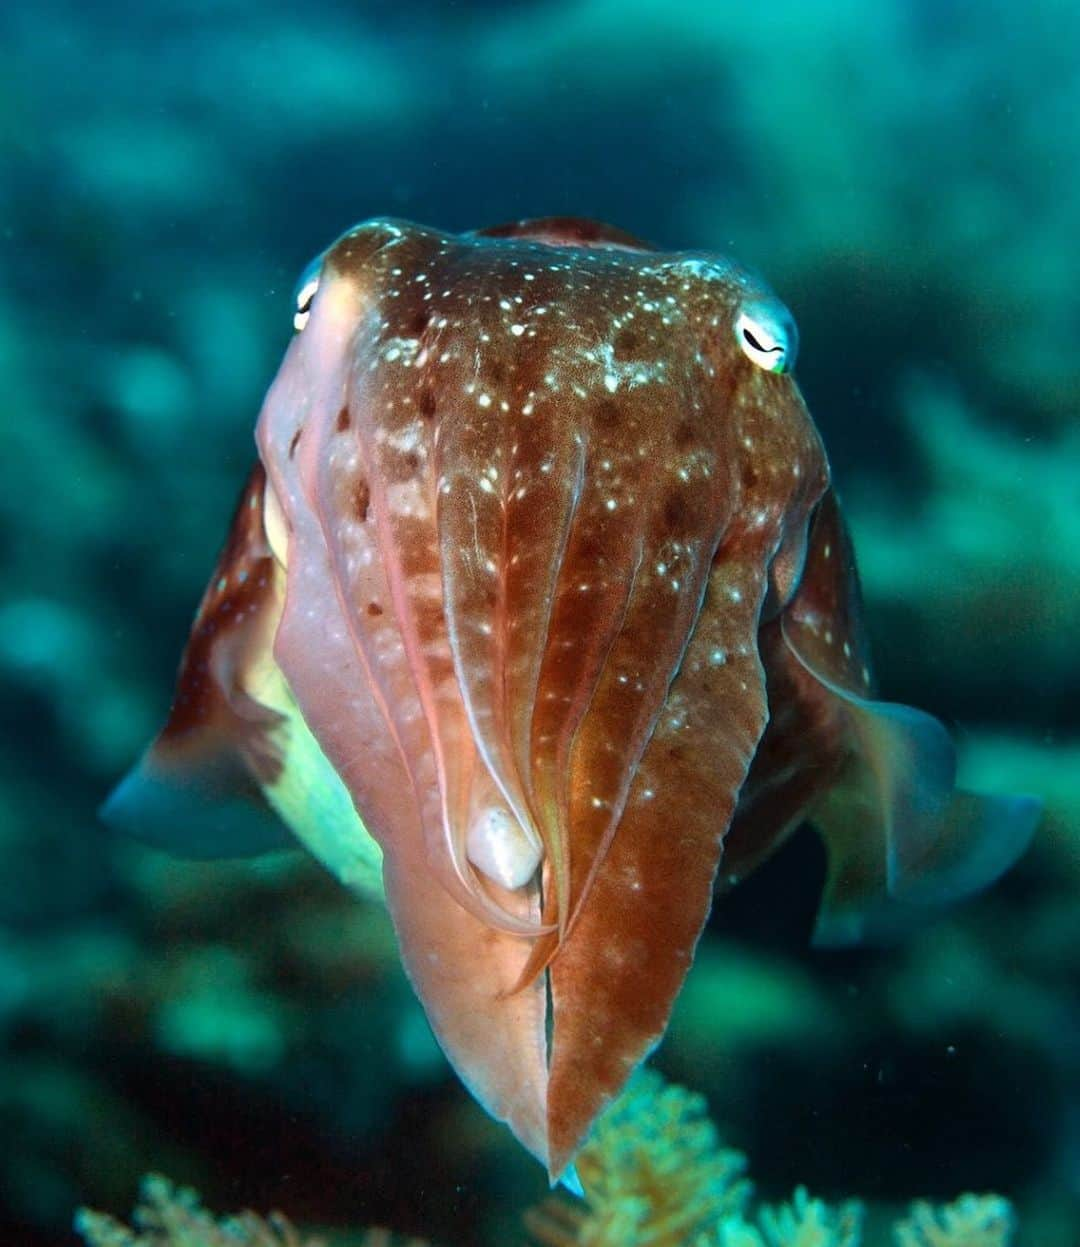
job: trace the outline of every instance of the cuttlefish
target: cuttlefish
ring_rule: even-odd
[[[192,630],[167,726],[106,806],[113,821],[188,854],[227,856],[281,846],[291,832],[347,884],[388,904],[406,970],[441,1045],[470,1092],[558,1178],[572,1182],[572,1157],[600,1111],[660,1040],[717,891],[738,881],[806,819],[824,836],[829,866],[815,936],[826,944],[891,932],[912,914],[971,892],[997,877],[1024,849],[1038,816],[1034,800],[957,791],[954,748],[942,724],[920,711],[876,699],[852,550],[818,433],[791,374],[798,340],[791,315],[760,279],[715,253],[654,251],[618,229],[554,218],[457,236],[381,218],[349,230],[309,268],[298,291],[294,335],[258,420],[258,456]]]

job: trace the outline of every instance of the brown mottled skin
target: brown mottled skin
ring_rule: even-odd
[[[259,468],[243,501],[184,658],[172,719],[154,751],[150,767],[195,743],[266,784],[257,699],[247,704],[243,677],[272,664],[382,852],[386,896],[407,969],[439,1040],[469,1089],[559,1177],[598,1113],[660,1039],[721,882],[736,882],[806,815],[831,840],[828,902],[846,925],[825,935],[855,931],[870,900],[890,917],[882,897],[942,861],[951,898],[1000,874],[1030,835],[1032,809],[959,795],[953,801],[950,745],[935,721],[872,699],[857,580],[820,440],[792,378],[760,367],[739,342],[735,323],[749,308],[782,325],[787,314],[761,282],[714,254],[653,252],[620,230],[565,218],[519,223],[458,237],[398,221],[372,220],[346,234],[324,255],[310,317],[288,352],[260,416],[268,540],[256,518],[264,482]],[[480,869],[468,836],[489,817],[510,828],[525,883]],[[973,871],[939,846],[954,833],[964,853],[1015,824]]]
[[[304,426],[301,447],[315,444],[330,512],[376,528],[377,542],[398,590],[397,622],[412,660],[385,677],[389,710],[424,708],[400,728],[405,756],[427,757],[434,741],[450,741],[441,787],[453,817],[468,808],[471,721],[544,844],[543,921],[556,929],[538,937],[524,979],[549,960],[553,1018],[547,1111],[549,1163],[559,1172],[597,1110],[661,1035],[709,907],[722,838],[768,715],[755,637],[773,556],[790,535],[803,529],[828,480],[821,444],[792,380],[754,367],[731,331],[737,303],[764,290],[731,265],[705,257],[657,256],[624,235],[577,227],[566,239],[576,251],[550,246],[562,224],[504,229],[496,237],[452,239],[432,231],[374,223],[347,236],[326,255],[323,272],[351,288],[364,308],[355,319],[343,410],[318,434]],[[371,603],[390,627],[395,615],[345,574],[341,580],[361,631]],[[341,564],[352,538],[329,531],[329,546]],[[319,714],[295,691],[317,736]],[[410,593],[411,585],[442,584],[435,596]]]
[[[178,673],[176,691],[169,716],[158,738],[162,756],[182,758],[189,747],[204,755],[208,767],[219,767],[222,786],[240,786],[261,804],[260,784],[273,782],[281,762],[265,735],[279,717],[247,696],[235,676],[244,656],[276,622],[275,584],[279,575],[264,533],[263,516],[264,469],[258,462],[253,468],[236,507],[229,536],[200,603]]]

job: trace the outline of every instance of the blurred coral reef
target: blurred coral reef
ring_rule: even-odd
[[[641,1071],[616,1103],[608,1109],[579,1156],[578,1173],[586,1193],[581,1201],[558,1196],[525,1213],[523,1221],[537,1247],[863,1247],[863,1207],[855,1201],[832,1208],[799,1186],[789,1203],[751,1208],[751,1184],[743,1175],[747,1160],[741,1153],[721,1148],[700,1097],[662,1081],[653,1071]],[[145,1179],[131,1230],[108,1215],[80,1209],[75,1225],[91,1247],[331,1247],[326,1239],[305,1237],[280,1213],[265,1219],[250,1212],[215,1220],[190,1189],[176,1189],[164,1178],[153,1176]],[[968,1194],[940,1208],[920,1200],[892,1225],[891,1240],[898,1247],[1011,1247],[1015,1219],[1008,1201],[998,1196]],[[359,1247],[425,1247],[421,1240],[397,1240],[381,1229],[350,1240]]]
[[[0,496],[0,1140],[0,1238],[23,1247],[68,1245],[74,1206],[128,1207],[146,1170],[167,1172],[217,1206],[281,1207],[333,1244],[353,1225],[383,1224],[459,1247],[521,1241],[518,1210],[542,1201],[544,1178],[452,1080],[400,970],[385,915],[350,898],[300,853],[236,863],[184,864],[112,838],[95,822],[97,804],[161,720],[187,626],[251,455],[254,415],[290,332],[290,287],[305,261],[354,220],[389,213],[457,229],[546,212],[595,215],[669,247],[714,247],[759,265],[795,312],[803,337],[798,372],[854,525],[882,691],[957,722],[968,784],[1042,795],[1048,813],[1030,854],[1001,885],[894,948],[826,953],[807,949],[824,859],[807,832],[716,908],[657,1065],[707,1099],[731,1152],[720,1151],[697,1103],[658,1093],[689,1153],[642,1195],[647,1220],[684,1176],[715,1183],[723,1214],[745,1216],[744,1152],[765,1206],[719,1241],[729,1247],[845,1244],[858,1229],[842,1201],[854,1190],[866,1205],[868,1243],[899,1218],[899,1247],[997,1247],[1008,1241],[1003,1204],[943,1204],[964,1189],[1003,1191],[1033,1247],[1075,1247],[1080,1212],[1080,366],[1074,224],[1080,217],[1080,8],[1065,0],[1025,6],[778,0],[757,17],[741,6],[602,0],[342,5],[162,0],[148,7],[47,0],[0,8],[0,406],[6,470]],[[605,1189],[631,1220],[633,1150],[621,1107],[603,1129],[622,1166],[595,1173],[589,1207],[546,1213],[549,1241],[605,1243]],[[215,1243],[209,1217],[168,1186],[146,1188],[150,1208],[194,1219],[179,1241],[163,1222],[137,1230],[155,1247]],[[283,1223],[246,1223],[250,1243],[294,1243]]]

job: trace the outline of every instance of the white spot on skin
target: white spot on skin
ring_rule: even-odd
[[[426,492],[421,489],[417,480],[387,485],[386,496],[389,509],[395,515],[417,518],[426,518],[428,514],[428,504]]]
[[[421,425],[414,421],[386,437],[387,444],[402,453],[410,453],[423,452],[425,448],[422,444],[423,431]],[[354,462],[348,466],[355,467]]]

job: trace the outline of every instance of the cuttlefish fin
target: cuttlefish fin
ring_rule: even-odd
[[[213,747],[203,756],[191,755],[178,762],[163,763],[152,747],[107,797],[100,809],[100,817],[110,826],[152,846],[184,858],[199,859],[244,857],[296,846],[295,841],[241,767],[232,767],[224,760],[228,751],[223,747]]]
[[[846,944],[861,939],[886,939],[904,932],[928,908],[943,907],[989,885],[1009,868],[1026,849],[1040,817],[1040,802],[1025,796],[978,795],[955,787],[955,747],[942,724],[930,716],[906,706],[861,699],[834,688],[829,689],[842,701],[856,752],[839,780],[808,812],[825,840],[829,859],[826,883],[813,940],[820,945]]]
[[[859,593],[848,535],[834,495],[828,494],[816,517],[802,585],[780,622],[785,647],[828,704],[845,758],[834,783],[810,804],[806,815],[824,837],[829,860],[824,894],[814,937],[817,944],[842,944],[865,938],[887,939],[903,931],[930,909],[947,905],[992,883],[1024,853],[1037,825],[1041,808],[1037,799],[1021,796],[978,795],[956,788],[956,753],[951,737],[939,720],[911,707],[874,699],[861,629]]]
[[[173,705],[166,725],[141,759],[104,803],[101,813],[106,822],[142,840],[183,856],[198,858],[245,856],[291,845],[295,842],[262,793],[264,786],[274,780],[282,769],[282,716],[256,694],[270,671],[272,634],[281,610],[281,575],[268,544],[263,527],[264,471],[256,464],[241,495],[228,538],[201,603],[180,668]]]

